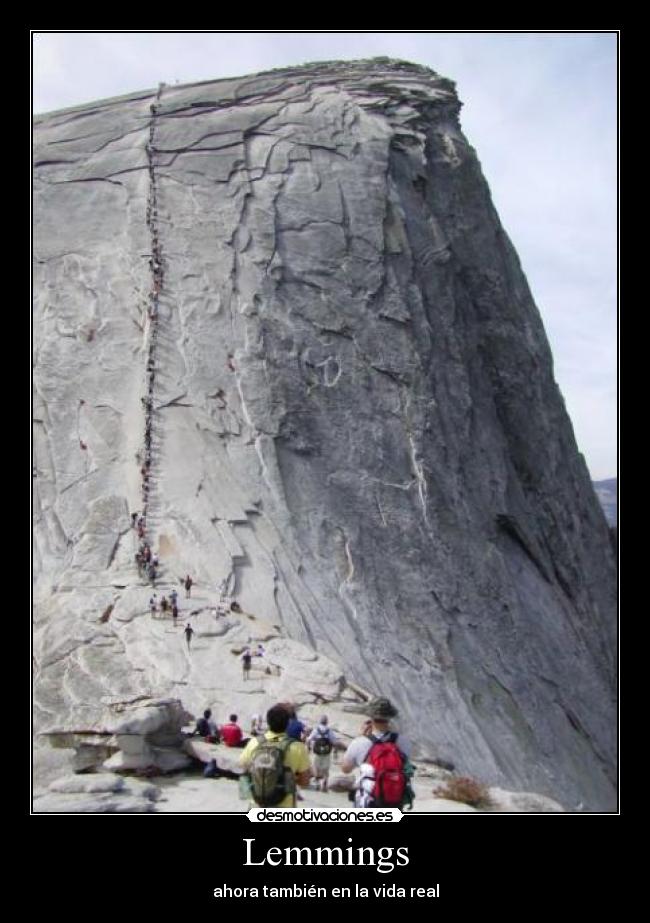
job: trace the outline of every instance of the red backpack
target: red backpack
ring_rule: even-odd
[[[385,739],[371,737],[373,743],[366,757],[365,761],[374,767],[375,783],[373,791],[373,807],[401,807],[407,798],[407,779],[404,769],[406,758],[396,745],[398,733],[392,733]]]

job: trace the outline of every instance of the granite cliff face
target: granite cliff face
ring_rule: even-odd
[[[451,82],[420,66],[383,60],[321,64],[238,79],[171,87],[41,116],[35,120],[34,273],[35,729],[97,727],[104,702],[173,694],[194,711],[214,701],[260,711],[278,691],[259,682],[253,691],[212,650],[207,627],[201,654],[186,653],[181,637],[148,617],[149,590],[133,564],[138,542],[129,517],[146,502],[147,536],[161,561],[161,594],[188,571],[196,579],[195,626],[221,586],[283,640],[301,702],[309,699],[309,668],[324,658],[330,700],[350,682],[393,697],[422,754],[443,758],[488,782],[542,792],[567,803],[612,810],[616,800],[616,572],[607,528],[553,376],[552,356],[517,256],[497,217],[476,156],[458,127],[460,105]],[[152,434],[148,492],[142,495],[145,420]]]
[[[613,528],[617,525],[617,477],[609,479],[593,482],[594,488],[608,523]]]

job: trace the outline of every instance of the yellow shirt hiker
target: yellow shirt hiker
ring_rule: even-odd
[[[283,760],[285,789],[289,792],[278,801],[273,800],[272,792],[270,796],[274,807],[294,807],[296,803],[296,782],[304,784],[308,781],[310,770],[309,752],[303,743],[289,738],[285,731],[267,731],[264,735],[265,743],[279,745],[283,750]],[[251,772],[251,789],[250,796],[256,803],[260,803],[255,796],[256,779],[261,779],[267,789],[274,786],[270,785],[279,774],[272,768],[276,758],[277,748],[262,746],[270,754],[261,771],[257,771],[254,755],[260,748],[260,741],[256,738],[252,738],[244,749],[240,758],[240,765]],[[271,806],[271,802],[260,806]]]

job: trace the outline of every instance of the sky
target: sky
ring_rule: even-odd
[[[576,439],[594,481],[617,475],[617,35],[612,32],[156,32],[37,32],[33,33],[33,110],[35,114],[155,87],[161,80],[171,85],[248,74],[277,67],[334,59],[356,59],[384,55],[420,63],[455,81],[462,103],[461,126],[470,144],[475,147],[501,220],[518,253],[550,341],[554,359],[554,372],[574,427]]]

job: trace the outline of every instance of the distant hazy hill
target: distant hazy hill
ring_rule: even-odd
[[[593,483],[597,494],[606,516],[607,520],[610,525],[617,525],[617,478],[612,478]]]

